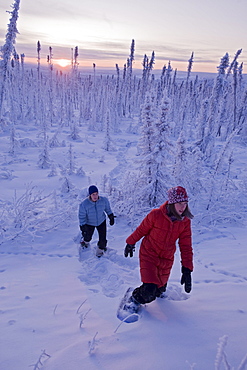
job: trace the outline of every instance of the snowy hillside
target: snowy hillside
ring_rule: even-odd
[[[166,299],[159,299],[145,307],[141,321],[131,324],[121,323],[116,317],[116,311],[121,298],[128,286],[140,285],[138,254],[137,250],[133,259],[123,257],[125,239],[132,232],[131,221],[118,213],[112,200],[111,205],[117,216],[115,226],[108,226],[108,253],[100,259],[95,258],[96,235],[89,250],[79,257],[76,243],[72,240],[78,236],[78,224],[77,215],[79,202],[86,194],[87,187],[94,182],[102,190],[105,184],[104,176],[118,177],[125,168],[123,161],[123,151],[130,165],[136,160],[137,135],[121,133],[113,135],[116,149],[108,152],[101,148],[104,134],[100,132],[89,131],[85,123],[80,128],[80,139],[73,141],[69,137],[69,130],[64,129],[60,137],[67,145],[49,150],[50,159],[56,164],[56,173],[51,176],[52,165],[46,169],[40,169],[38,165],[41,148],[34,146],[19,146],[15,155],[9,153],[10,143],[6,134],[1,134],[1,194],[2,216],[1,227],[0,264],[1,324],[0,368],[8,370],[41,369],[137,369],[197,369],[202,370],[231,368],[224,365],[225,360],[234,368],[245,369],[239,365],[246,354],[246,229],[236,224],[227,224],[219,226],[200,225],[196,212],[193,222],[193,240],[195,259],[195,270],[193,274],[193,288],[190,294],[185,294],[180,285],[180,263],[178,254],[173,268]],[[24,139],[37,143],[36,131],[30,126],[16,128],[16,135],[19,144]],[[234,172],[239,174],[245,171],[246,155],[241,147],[236,143]],[[71,142],[73,147],[74,173],[64,176],[64,169],[69,162],[69,151]],[[18,226],[14,221],[20,216],[25,225]],[[75,173],[79,167],[83,167],[84,175]],[[66,177],[71,185],[67,187]]]

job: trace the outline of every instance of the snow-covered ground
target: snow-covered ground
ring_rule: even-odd
[[[166,299],[158,299],[144,308],[141,319],[133,324],[121,323],[116,316],[116,310],[127,287],[140,285],[138,247],[133,258],[124,258],[123,253],[126,237],[133,231],[126,217],[117,217],[115,226],[108,226],[108,252],[100,259],[95,257],[97,238],[95,233],[90,249],[79,256],[76,241],[79,232],[77,214],[79,202],[85,196],[88,185],[95,184],[102,190],[104,175],[121,171],[121,158],[124,150],[129,157],[135,158],[138,136],[124,133],[114,136],[116,151],[107,153],[101,148],[104,137],[103,133],[89,132],[86,125],[80,128],[81,140],[71,141],[65,129],[61,135],[67,146],[50,149],[50,160],[55,164],[53,176],[49,176],[51,169],[39,169],[38,164],[41,148],[28,146],[16,148],[16,155],[9,155],[9,136],[1,133],[0,142],[1,147],[0,168],[1,200],[4,212],[1,218],[8,224],[8,235],[4,234],[4,224],[1,225],[0,270],[0,370],[44,369],[49,370],[113,369],[124,370],[178,370],[245,369],[247,349],[247,312],[246,227],[233,225],[223,227],[199,226],[195,218],[192,222],[195,269],[193,273],[193,288],[190,294],[185,294],[180,284],[180,257],[177,253],[168,287]],[[15,229],[11,230],[10,216],[22,195],[27,193],[27,188],[32,199],[39,190],[45,195],[52,194],[46,220],[42,225],[33,220],[33,228],[26,228],[19,237]],[[76,167],[84,169],[85,177],[72,174],[67,176],[73,186],[67,194],[64,188],[65,172],[71,142]],[[17,140],[29,138],[38,143],[37,133],[26,126],[16,130]],[[63,204],[64,214],[60,217],[57,212]],[[36,209],[38,219],[42,210]],[[246,164],[246,155],[240,162]],[[238,146],[234,154],[238,157]]]

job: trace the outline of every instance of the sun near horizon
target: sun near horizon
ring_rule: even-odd
[[[69,66],[70,64],[71,66],[71,60],[60,58],[62,59],[55,59],[53,60],[55,64],[59,65],[60,67],[65,68]]]

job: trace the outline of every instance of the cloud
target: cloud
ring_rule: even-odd
[[[103,40],[84,44],[75,43],[75,45],[62,45],[42,42],[42,37],[35,37],[38,35],[33,35],[33,39],[37,39],[30,45],[30,40],[22,35],[18,35],[18,40],[16,44],[17,53],[24,53],[27,58],[37,58],[37,41],[39,40],[41,44],[41,57],[45,61],[49,52],[49,47],[52,47],[54,59],[63,58],[71,59],[71,49],[78,45],[79,53],[79,63],[85,63],[88,61],[98,64],[108,61],[113,66],[118,63],[121,67],[125,64],[130,53],[130,49],[131,41],[111,41]],[[193,50],[194,52],[194,64],[214,64],[217,66],[225,52],[220,55],[218,50],[210,50],[200,49],[192,50],[188,47],[181,45],[154,45],[150,43],[137,42],[135,48],[135,55],[134,66],[137,68],[142,68],[141,65],[145,53],[150,59],[153,49],[155,53],[155,63],[166,65],[170,60],[171,64],[177,62],[187,64]]]

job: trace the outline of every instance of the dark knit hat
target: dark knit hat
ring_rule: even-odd
[[[89,194],[90,195],[97,192],[98,194],[98,189],[95,185],[91,185],[88,190]]]
[[[174,187],[168,190],[167,195],[168,193],[168,204],[172,204],[182,202],[188,202],[188,196],[185,188],[184,188],[180,186],[176,186],[178,187]]]

